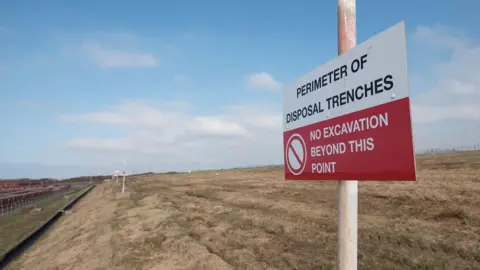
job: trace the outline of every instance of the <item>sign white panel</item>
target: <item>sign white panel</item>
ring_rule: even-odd
[[[409,85],[407,67],[405,25],[402,21],[343,54],[313,70],[292,83],[285,86],[283,92],[283,125],[284,131],[290,130],[344,115],[407,97],[409,97]]]

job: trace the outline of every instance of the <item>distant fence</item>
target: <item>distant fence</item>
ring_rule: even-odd
[[[43,201],[54,199],[61,196],[65,195],[67,193],[71,192],[72,189],[70,185],[63,186],[59,186],[52,188],[35,189],[25,190],[17,191],[19,190],[12,190],[6,193],[4,192],[0,194],[0,216],[8,215],[19,211],[29,205],[35,205]]]
[[[419,152],[419,153],[426,154],[431,154],[450,153],[462,152],[473,151],[480,151],[480,144],[472,144],[474,145],[457,147],[445,148],[430,148]]]
[[[64,211],[69,209],[76,203],[84,196],[90,192],[96,185],[90,185],[90,187],[86,188],[79,196],[75,197],[68,202],[60,209],[50,217],[41,225],[35,229],[29,234],[19,241],[7,249],[7,252],[0,254],[0,269],[3,269],[11,262],[30,246],[57,220],[63,215]]]

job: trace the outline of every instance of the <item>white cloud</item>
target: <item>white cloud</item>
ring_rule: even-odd
[[[269,105],[265,106],[264,104],[250,104],[248,105],[242,105],[230,106],[225,108],[225,112],[228,117],[236,121],[245,125],[251,126],[253,128],[261,128],[262,130],[279,131],[282,125],[282,115],[280,106]]]
[[[123,117],[117,114],[109,112],[94,112],[96,113],[76,114],[66,114],[58,116],[58,120],[66,122],[93,122],[105,124],[134,124],[130,118]]]
[[[444,25],[437,25],[431,26],[419,25],[416,29],[414,36],[416,40],[433,48],[438,49],[452,48],[456,50],[459,50],[469,45],[470,41],[466,35],[460,31],[454,28],[449,27]]]
[[[277,90],[281,87],[281,83],[277,81],[269,74],[265,72],[259,72],[261,73],[254,74],[247,77],[246,84],[248,88],[260,90],[265,90],[269,91],[273,90]]]
[[[185,79],[186,78],[185,75],[181,74],[176,74],[175,76],[174,74],[173,80],[177,82],[183,82]]]
[[[190,127],[188,129],[194,133],[202,133],[206,135],[235,136],[241,136],[248,135],[248,130],[243,126],[237,123],[231,122],[221,117],[212,117],[200,116],[198,117],[194,117],[191,121]]]
[[[414,117],[414,122],[419,124],[430,123],[438,122],[448,120],[463,120],[480,121],[480,115],[478,105],[454,105],[448,106],[444,105],[432,106],[433,105],[428,106],[414,105],[412,109]]]
[[[447,58],[448,60],[435,63],[433,67],[433,76],[427,79],[428,89],[413,101],[413,120],[417,123],[426,123],[439,122],[449,120],[461,120],[480,121],[480,67],[478,64],[480,61],[480,43],[476,42],[457,30],[444,26],[419,26],[414,35],[415,40],[426,47],[425,50],[429,50],[433,49],[437,55],[444,59]]]
[[[24,99],[26,100],[20,100],[18,101],[19,105],[26,107],[34,107],[40,104],[37,101],[29,99]]]
[[[98,138],[73,138],[64,145],[71,148],[80,148],[90,150],[110,150],[117,151],[126,150],[130,150],[131,146],[128,140],[124,138],[110,138],[106,139]]]
[[[158,65],[158,60],[156,56],[150,53],[139,52],[118,50],[114,49],[108,49],[103,47],[100,43],[92,42],[84,42],[82,45],[82,51],[86,54],[90,61],[101,67],[108,68],[142,67],[154,67]]]
[[[129,102],[98,112],[74,115],[62,115],[58,117],[59,121],[101,123],[110,125],[110,131],[122,135],[113,137],[104,136],[100,131],[98,137],[90,138],[79,137],[68,140],[64,145],[69,148],[85,151],[109,152],[112,156],[122,153],[131,157],[139,162],[152,163],[152,161],[168,157],[154,168],[158,170],[174,168],[178,169],[199,168],[208,166],[221,167],[237,166],[245,164],[255,164],[269,162],[277,163],[281,162],[282,152],[281,143],[281,113],[278,106],[264,105],[260,106],[242,105],[225,107],[217,115],[207,115],[188,113],[189,106],[176,101],[160,104],[156,106],[143,102]]]

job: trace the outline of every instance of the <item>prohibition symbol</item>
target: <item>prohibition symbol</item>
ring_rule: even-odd
[[[294,175],[298,175],[302,173],[306,165],[307,151],[305,142],[302,137],[298,134],[293,134],[287,142],[285,151],[286,159],[287,166],[290,172]]]

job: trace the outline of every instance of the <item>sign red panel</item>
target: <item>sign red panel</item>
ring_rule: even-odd
[[[301,127],[284,132],[284,140],[285,178],[291,180],[412,180],[416,180],[415,169],[414,152],[412,140],[409,97],[404,98],[320,122]]]

